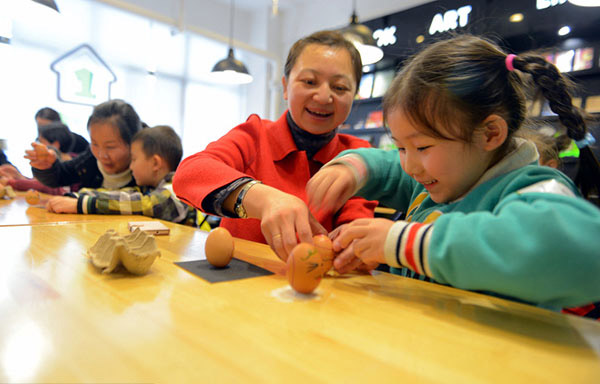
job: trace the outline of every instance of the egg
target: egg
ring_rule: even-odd
[[[330,270],[333,264],[334,256],[332,241],[325,235],[322,234],[313,236],[313,242],[316,249],[321,255],[322,259],[322,264],[321,266],[323,276]]]
[[[40,195],[38,191],[34,190],[28,190],[25,195],[25,199],[28,204],[32,205],[36,205],[40,203]]]
[[[234,248],[234,241],[232,236],[226,228],[219,227],[212,230],[208,236],[205,245],[205,253],[207,261],[212,265],[216,267],[222,268],[228,265],[233,256]]]
[[[318,286],[323,276],[322,269],[322,257],[314,245],[307,243],[300,243],[294,247],[287,260],[287,278],[292,288],[297,292],[307,294],[312,293]]]

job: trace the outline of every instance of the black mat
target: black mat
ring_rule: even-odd
[[[225,268],[218,268],[213,266],[205,260],[200,260],[180,262],[175,262],[175,264],[200,277],[212,283],[236,280],[267,275],[271,275],[274,273],[249,263],[233,258]]]

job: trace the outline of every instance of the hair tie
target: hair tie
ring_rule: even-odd
[[[592,145],[596,142],[595,138],[594,137],[591,133],[588,132],[583,139],[576,141],[575,140],[576,146],[580,149],[581,149],[587,146]]]
[[[514,71],[513,61],[516,56],[517,55],[512,54],[508,54],[505,59],[505,64],[508,71],[510,72]]]

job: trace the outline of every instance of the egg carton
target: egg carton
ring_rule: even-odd
[[[107,230],[88,251],[88,255],[91,259],[93,265],[98,268],[104,273],[110,273],[116,270],[119,265],[123,265],[127,271],[137,275],[142,275],[148,272],[156,257],[160,257],[160,252],[157,247],[154,236],[146,233],[138,228],[134,230],[131,234],[124,236],[120,235],[113,229]]]

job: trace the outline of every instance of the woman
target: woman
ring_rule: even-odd
[[[268,243],[284,261],[298,241],[312,243],[312,234],[325,233],[340,225],[361,217],[372,217],[376,203],[357,198],[349,200],[341,209],[333,213],[311,212],[306,204],[305,184],[317,170],[342,150],[369,146],[367,141],[349,135],[337,134],[336,129],[348,116],[361,78],[362,65],[358,51],[338,33],[322,30],[296,42],[289,51],[282,80],[285,99],[288,103],[288,110],[276,121],[268,121],[254,115],[200,152],[185,159],[178,168],[173,181],[174,191],[180,199],[210,214],[222,216],[221,226],[226,228],[236,237]]]
[[[141,123],[138,115],[131,105],[121,100],[110,100],[96,106],[88,120],[88,129],[92,143],[88,149],[72,160],[63,162],[58,161],[55,152],[48,149],[45,145],[38,143],[32,143],[33,150],[27,150],[25,157],[29,159],[34,177],[46,185],[52,187],[66,186],[79,183],[81,187],[115,189],[127,186],[134,186],[135,182],[129,169],[131,139],[141,128]]]

